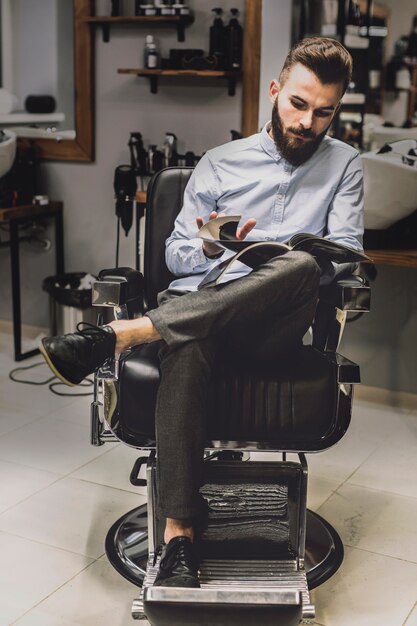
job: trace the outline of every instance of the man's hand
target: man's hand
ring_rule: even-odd
[[[256,220],[250,217],[242,227],[237,229],[236,234],[237,239],[242,240],[247,236],[250,231],[254,228],[256,224]],[[213,257],[224,251],[223,247],[220,247],[215,244],[204,241],[203,244],[203,252],[208,258]],[[212,211],[209,216],[209,220],[224,216],[224,214],[219,214],[215,211]],[[196,221],[198,229],[199,229],[204,225],[204,221],[202,217],[197,217]]]

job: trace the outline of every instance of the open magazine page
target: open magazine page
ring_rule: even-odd
[[[352,262],[369,261],[370,259],[360,251],[337,242],[332,241],[326,238],[306,233],[298,233],[291,237],[288,243],[292,249],[305,251],[317,258],[323,258],[338,263]]]
[[[222,216],[208,221],[199,229],[197,236],[212,243],[219,243],[221,239],[236,239],[236,232],[241,216]],[[221,236],[221,228],[227,225],[225,230]]]
[[[232,264],[238,261],[253,269],[273,258],[293,249],[304,251],[311,254],[321,267],[325,268],[330,262],[341,263],[352,263],[371,260],[366,255],[352,248],[325,238],[307,233],[299,233],[290,238],[288,244],[268,241],[262,241],[240,240],[236,239],[236,232],[241,216],[223,216],[206,222],[198,232],[198,236],[206,241],[236,252],[235,256],[219,263],[205,277],[199,287],[215,282],[219,283],[225,273],[230,270]]]
[[[244,264],[253,269],[275,257],[284,254],[290,250],[288,245],[276,242],[265,242],[247,242],[245,248],[240,251],[234,256],[216,265],[205,277],[199,285],[199,289],[206,285],[214,283],[220,283],[225,273],[231,270],[233,264],[239,261]],[[235,240],[230,244],[235,245]],[[242,241],[237,243],[244,243],[246,242]]]

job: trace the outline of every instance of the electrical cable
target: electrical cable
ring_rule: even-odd
[[[15,374],[22,371],[26,371],[47,364],[44,362],[39,362],[28,366],[22,366],[14,369],[9,372],[9,379],[15,382],[23,384],[36,385],[34,386],[48,385],[50,391],[56,395],[61,396],[76,397],[93,395],[93,391],[86,393],[62,393],[54,389],[58,386],[67,386],[55,376],[53,376],[43,381],[32,381],[15,378]],[[88,378],[87,378],[77,386],[83,387],[90,387],[94,385],[94,381]]]
[[[119,257],[120,237],[120,217],[118,217],[117,222],[117,233],[116,250],[116,254],[115,267],[118,268],[119,266]]]

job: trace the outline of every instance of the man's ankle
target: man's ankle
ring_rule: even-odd
[[[194,537],[194,529],[190,521],[186,520],[180,520],[173,518],[166,518],[166,525],[164,535],[164,540],[167,545],[173,538],[182,536],[183,537],[188,537],[193,543]]]

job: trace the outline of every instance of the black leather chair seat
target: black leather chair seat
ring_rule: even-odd
[[[339,398],[337,381],[338,369],[334,358],[307,345],[292,351],[278,364],[245,363],[231,365],[222,363],[215,369],[209,402],[208,439],[220,441],[258,442],[257,447],[262,449],[262,442],[277,442],[279,449],[296,450],[319,450],[330,446],[329,439],[333,439]],[[119,373],[119,405],[111,425],[118,437],[132,445],[142,447],[155,439],[154,411],[160,376],[158,353],[162,343],[157,342],[139,347],[121,357]],[[344,432],[347,424],[342,427]]]

